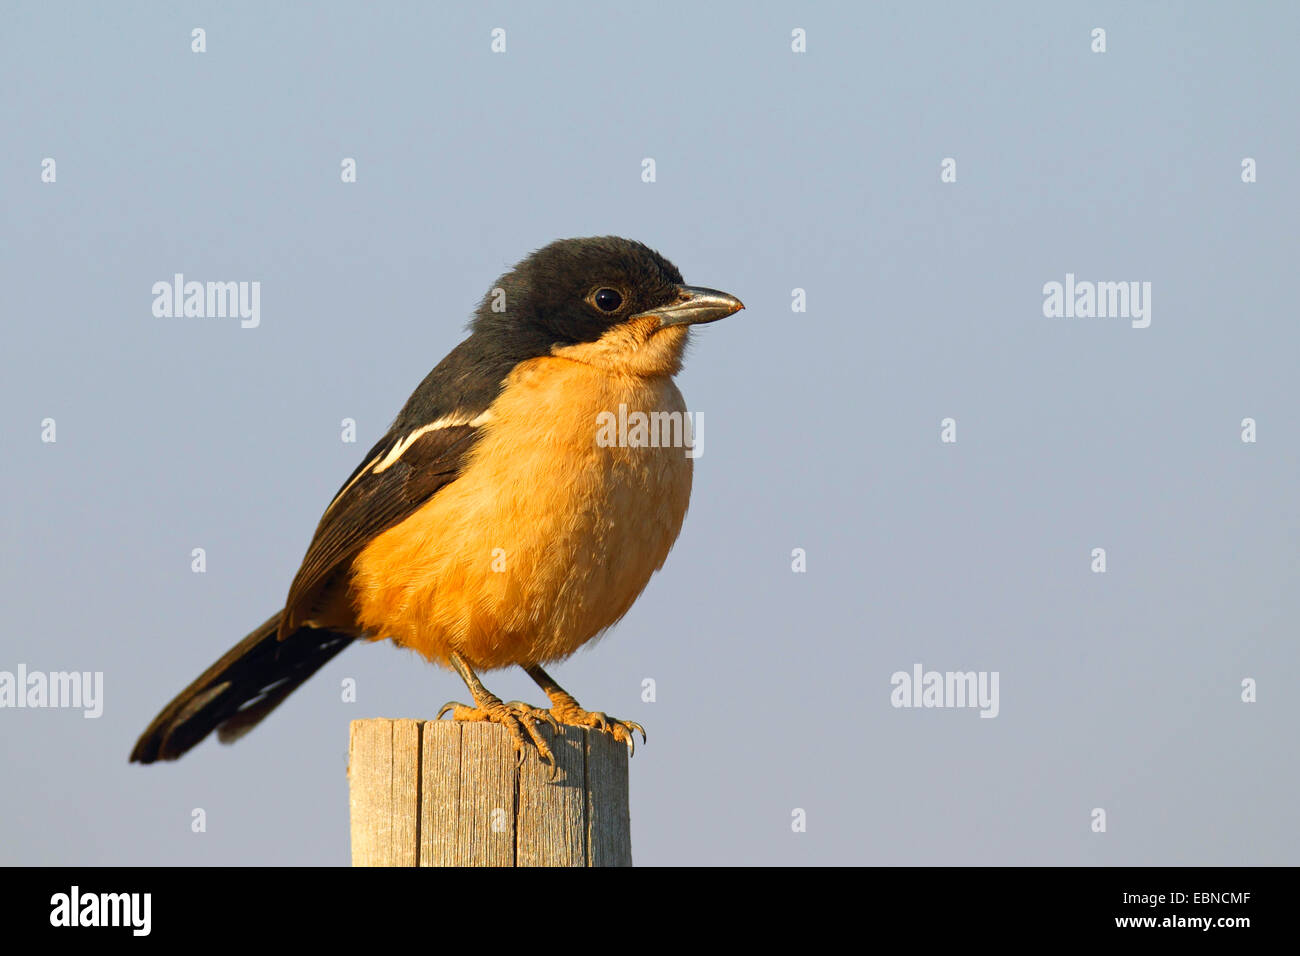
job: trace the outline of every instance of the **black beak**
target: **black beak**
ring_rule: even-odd
[[[717,321],[743,309],[743,303],[733,296],[713,289],[680,285],[678,298],[668,304],[636,314],[631,319],[653,316],[659,317],[661,328],[677,325],[691,325]]]

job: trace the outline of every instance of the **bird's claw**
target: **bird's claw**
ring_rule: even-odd
[[[565,699],[551,708],[551,713],[563,724],[597,730],[609,734],[617,741],[627,744],[630,757],[635,751],[634,731],[640,733],[644,744],[646,740],[646,733],[642,725],[634,721],[613,718],[602,712],[586,711],[575,703],[571,704]]]
[[[561,731],[559,724],[549,712],[518,701],[513,701],[507,704],[497,699],[483,701],[479,706],[471,706],[453,701],[446,703],[439,711],[436,719],[441,719],[447,712],[451,712],[453,721],[476,722],[490,722],[502,725],[511,736],[516,758],[516,768],[523,767],[527,754],[526,746],[531,743],[536,750],[540,759],[548,766],[551,779],[555,779],[557,767],[553,752],[540,733],[539,724],[548,723],[558,735]]]
[[[439,710],[434,720],[441,720],[446,713],[456,708],[463,708],[468,710],[474,709],[467,705],[454,701],[447,701]]]
[[[505,707],[515,710],[523,711],[533,718],[547,722],[556,734],[562,733],[562,727],[549,710],[534,707],[524,702],[516,700],[506,703]]]

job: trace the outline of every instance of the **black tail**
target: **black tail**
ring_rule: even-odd
[[[146,764],[179,758],[217,728],[220,741],[231,743],[256,725],[300,685],[355,639],[349,634],[303,626],[282,641],[276,639],[281,616],[279,612],[225,654],[160,712],[135,745],[129,760]]]

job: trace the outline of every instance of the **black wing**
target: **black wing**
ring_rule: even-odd
[[[327,591],[345,577],[351,561],[376,535],[399,523],[428,501],[437,491],[458,477],[482,429],[477,419],[474,423],[424,425],[404,431],[393,430],[381,440],[349,479],[324,514],[291,587],[278,631],[281,641],[310,619]]]
[[[291,588],[277,635],[282,641],[310,618],[349,570],[351,559],[374,537],[410,515],[459,474],[508,375],[521,361],[549,353],[553,337],[514,322],[498,321],[477,329],[438,364],[413,392],[391,428],[344,485],[324,515]]]

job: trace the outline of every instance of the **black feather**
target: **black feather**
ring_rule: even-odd
[[[279,633],[286,636],[310,619],[328,597],[325,593],[330,587],[347,587],[346,574],[352,560],[374,537],[411,515],[459,474],[474,445],[480,429],[466,425],[450,425],[427,432],[411,443],[394,462],[376,473],[380,460],[401,438],[377,446],[370,470],[364,470],[341,492],[322,519],[290,589]]]
[[[134,747],[129,760],[145,764],[161,760],[176,760],[217,728],[223,740],[233,740],[269,714],[283,699],[355,639],[353,635],[302,627],[282,642],[277,637],[281,614],[276,614],[237,644],[178,695],[153,720]]]

